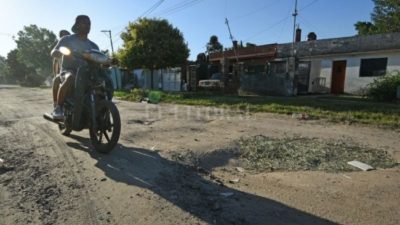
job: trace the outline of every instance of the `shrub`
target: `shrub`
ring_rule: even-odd
[[[154,103],[159,103],[161,99],[162,92],[158,91],[150,91],[148,96],[149,100],[149,102]]]
[[[149,93],[148,90],[135,88],[136,89],[132,89],[129,96],[130,100],[139,101],[143,100],[143,99],[147,98]]]
[[[22,85],[20,86],[33,87],[38,87],[43,84],[46,78],[43,76],[42,76],[35,74],[30,74],[26,76],[23,82],[19,83]]]
[[[396,99],[396,95],[397,89],[400,85],[400,73],[399,71],[395,71],[391,73],[381,77],[375,79],[372,83],[367,86],[366,97],[381,101],[392,101]]]

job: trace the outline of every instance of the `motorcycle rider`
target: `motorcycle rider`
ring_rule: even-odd
[[[54,58],[53,61],[53,73],[54,77],[53,82],[53,102],[54,102],[53,106],[56,107],[57,98],[59,87],[61,83],[61,61],[59,58]],[[66,30],[61,30],[59,33],[59,37],[60,39],[65,36],[70,35],[70,34],[71,33]]]
[[[71,29],[74,34],[61,38],[57,44],[51,52],[51,56],[62,60],[61,67],[61,75],[60,77],[62,82],[59,89],[57,94],[56,105],[52,113],[53,119],[63,119],[64,116],[62,106],[64,102],[66,97],[74,86],[75,80],[75,76],[79,65],[77,65],[76,61],[73,55],[68,56],[64,55],[60,52],[60,47],[64,46],[71,50],[81,52],[84,59],[89,60],[91,55],[84,51],[89,51],[92,49],[99,50],[98,45],[88,39],[88,35],[90,31],[91,25],[90,18],[86,15],[80,15],[76,17],[75,22]]]
[[[52,65],[53,73],[54,77],[55,77],[60,74],[61,70],[61,60],[60,62],[59,58],[53,58],[53,67]],[[60,30],[59,33],[59,40],[63,37],[69,35],[71,35],[69,31],[65,30]]]

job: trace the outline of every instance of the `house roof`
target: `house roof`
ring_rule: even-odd
[[[400,33],[388,33],[386,34],[380,34],[364,36],[357,36],[337,38],[317,40],[313,41],[307,41],[299,42],[295,43],[296,55],[300,57],[305,57],[318,56],[340,54],[345,54],[360,53],[380,51],[387,51],[400,50]],[[292,53],[292,43],[288,43],[284,44],[277,44],[277,58],[283,58],[290,57]]]
[[[261,58],[275,58],[277,50],[277,44],[267,44],[269,45],[253,46],[252,46],[241,48],[236,49],[236,52],[238,59]],[[209,60],[212,61],[218,61],[224,58],[224,56],[228,59],[235,59],[235,52],[232,50],[227,50],[229,51],[211,53],[209,56]]]

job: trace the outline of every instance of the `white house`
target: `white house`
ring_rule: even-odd
[[[329,39],[298,42],[294,44],[295,54],[298,61],[297,67],[298,83],[299,92],[318,93],[332,93],[336,94],[343,93],[357,93],[364,88],[378,76],[382,76],[393,71],[400,71],[400,33],[391,33],[389,34],[383,34],[364,36],[358,36]],[[290,57],[293,51],[292,43],[286,44],[278,44],[277,51],[277,58],[286,59]]]

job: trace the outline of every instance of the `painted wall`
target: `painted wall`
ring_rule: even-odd
[[[167,91],[180,91],[181,89],[181,72],[180,68],[170,68],[172,69],[155,70],[153,76],[153,81],[154,89],[159,89]],[[151,73],[149,70],[143,69],[137,69],[133,71],[133,73],[137,82],[137,86],[140,88],[149,89],[151,89]]]
[[[326,83],[325,84],[325,88],[328,88],[330,93],[331,85],[331,80],[333,60],[327,59],[322,59],[321,62],[320,69],[321,67],[320,77],[325,78]]]
[[[310,59],[311,63],[310,83],[309,88],[310,92],[320,92],[318,93],[325,92],[317,89],[316,85],[312,83],[317,77],[325,78],[326,81],[325,86],[325,90],[329,93],[331,88],[332,74],[332,69],[333,61],[338,61],[345,60],[347,61],[344,89],[344,93],[356,93],[360,91],[360,89],[367,87],[367,85],[373,81],[377,77],[361,77],[359,76],[361,61],[361,59],[376,58],[388,58],[387,72],[397,71],[396,70],[400,71],[400,52],[397,53],[391,53],[369,54],[357,55],[341,57],[331,57]]]
[[[311,66],[309,83],[309,87],[308,91],[311,92],[323,92],[318,86],[319,83],[318,78],[320,77],[321,71],[321,61],[323,60],[318,59],[309,60],[311,61]]]

